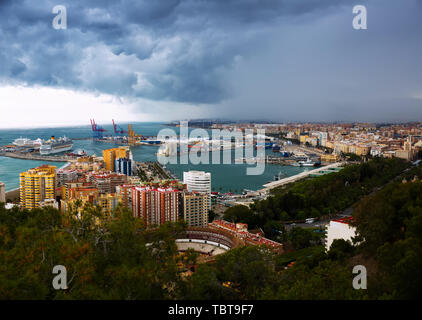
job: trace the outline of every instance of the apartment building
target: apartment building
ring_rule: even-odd
[[[32,209],[40,207],[40,202],[49,199],[55,199],[56,191],[56,167],[54,166],[45,165],[40,167],[34,168],[20,174],[20,200],[21,208],[28,209]]]
[[[208,196],[208,208],[211,209],[211,174],[203,171],[189,171],[183,173],[183,182],[187,187],[188,192],[197,192],[206,193]]]
[[[209,206],[208,201],[208,196],[206,193],[190,192],[184,192],[182,196],[183,200],[183,218],[189,226],[206,227],[208,224],[208,210]]]
[[[179,215],[179,190],[172,188],[155,188],[148,186],[143,187],[136,187],[132,188],[132,211],[135,216],[144,219],[145,224],[149,226],[163,224],[167,222],[177,222]]]
[[[105,165],[105,169],[112,171],[115,171],[115,160],[120,158],[124,158],[129,159],[130,157],[130,148],[126,146],[122,146],[122,147],[103,150],[103,160]]]

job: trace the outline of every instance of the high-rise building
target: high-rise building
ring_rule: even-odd
[[[190,192],[183,192],[183,218],[189,226],[207,227],[208,223],[208,207],[209,209],[208,200],[208,196],[206,193]]]
[[[117,158],[115,161],[115,172],[123,174],[127,176],[131,176],[132,174],[132,160],[127,158]]]
[[[203,171],[189,171],[183,173],[183,183],[187,185],[187,190],[190,192],[197,192],[206,193],[208,196],[208,208],[211,209],[211,174]]]
[[[35,208],[40,207],[40,202],[49,199],[55,199],[56,179],[56,167],[54,166],[45,165],[34,169],[30,169],[26,172],[22,172],[20,175],[20,203],[22,208],[27,209],[31,209]]]
[[[179,190],[172,188],[154,188],[147,186],[149,187],[136,187],[132,188],[132,211],[135,216],[144,219],[145,225],[159,225],[168,222],[175,222],[178,220],[179,210]]]
[[[1,182],[0,183],[0,202],[6,203],[4,202],[6,202],[5,193],[5,184]]]
[[[130,159],[130,148],[126,146],[125,146],[120,147],[111,149],[103,150],[103,160],[105,164],[106,169],[111,171],[115,171],[115,160],[119,158],[123,158]]]

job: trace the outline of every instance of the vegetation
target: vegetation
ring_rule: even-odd
[[[357,236],[354,240],[355,246],[343,240],[335,240],[327,253],[319,246],[308,246],[309,236],[299,229],[288,234],[290,238],[294,233],[301,239],[296,247],[306,247],[295,251],[279,255],[274,255],[257,247],[235,249],[217,259],[215,266],[210,269],[214,272],[216,279],[226,283],[230,283],[229,287],[237,298],[244,299],[419,299],[422,288],[422,182],[417,178],[412,182],[393,181],[380,191],[365,197],[359,201],[355,208],[354,215]],[[368,273],[368,290],[355,290],[352,286],[352,270],[354,265],[365,265]],[[410,177],[422,177],[422,170],[420,166],[407,172]],[[198,278],[204,276],[200,269],[195,276]],[[292,267],[285,269],[291,261],[296,261]],[[253,287],[253,291],[246,290]]]
[[[377,158],[365,163],[347,166],[340,171],[298,182],[286,189],[278,188],[273,191],[273,195],[264,200],[254,202],[249,208],[241,205],[230,207],[224,214],[224,220],[247,223],[251,229],[262,228],[267,237],[274,240],[280,240],[280,232],[283,228],[283,222],[304,220],[311,217],[320,217],[335,214],[346,209],[364,196],[372,192],[377,188],[386,184],[405,170],[410,165],[399,159],[389,159]]]
[[[411,299],[420,297],[422,285],[422,182],[417,178],[422,176],[422,167],[409,169],[404,175],[408,178],[404,184],[401,179],[393,181],[380,190],[363,197],[355,206],[354,217],[357,236],[352,243],[336,239],[327,253],[318,242],[318,238],[309,230],[294,228],[288,233],[281,229],[283,235],[297,250],[278,255],[264,246],[238,247],[218,256],[213,264],[201,264],[191,277],[183,273],[196,263],[197,254],[191,251],[184,255],[179,254],[174,241],[185,229],[184,223],[168,224],[147,230],[140,219],[134,218],[130,212],[119,207],[111,218],[102,217],[98,208],[87,206],[83,208],[81,216],[76,215],[76,210],[64,216],[52,208],[37,209],[30,211],[14,209],[8,211],[0,203],[0,299]],[[51,271],[55,265],[66,265],[68,277],[68,290],[54,290],[51,283],[54,276]],[[364,265],[368,272],[368,290],[355,290],[352,286],[353,275],[352,270],[354,265]],[[251,219],[258,215],[246,207],[230,209],[226,213],[236,219],[244,218]],[[370,190],[375,186],[389,181],[374,173],[369,179],[367,175],[359,184]],[[354,181],[350,180],[350,187],[354,190]],[[362,177],[362,166],[357,177]],[[273,230],[280,226],[269,225]]]
[[[141,220],[134,218],[129,211],[119,208],[111,219],[96,223],[101,217],[99,211],[92,207],[85,207],[80,220],[75,214],[63,215],[53,208],[38,209],[30,211],[6,210],[1,204],[0,212],[0,299],[166,299],[175,297],[174,289],[180,277],[179,266],[180,260],[174,240],[177,235],[184,230],[184,226],[179,224],[168,224],[152,230],[146,230]],[[69,290],[54,290],[51,284],[53,279],[52,270],[55,265],[66,266]]]
[[[362,197],[372,192],[378,187],[383,186],[405,170],[410,165],[399,159],[389,159],[377,158],[365,163],[348,166],[338,172],[332,173],[298,182],[285,189],[279,188],[273,190],[273,195],[264,200],[254,202],[249,209],[244,206],[233,206],[224,213],[224,219],[235,222],[243,222],[248,224],[250,228],[262,228],[267,237],[276,240],[282,227],[282,222],[297,221],[312,217],[320,217],[335,214],[346,209]]]
[[[356,207],[354,215],[359,236],[355,241],[362,241],[361,247],[363,255],[376,257],[378,275],[373,285],[375,289],[373,294],[377,296],[383,295],[383,297],[405,299],[414,298],[418,296],[422,287],[422,182],[419,180],[412,183],[405,183],[397,182],[388,186],[383,190],[372,196],[364,199]]]
[[[138,165],[137,172],[138,170],[138,175],[142,182],[143,181],[148,181],[146,182],[150,181],[150,180],[144,170],[139,166]]]

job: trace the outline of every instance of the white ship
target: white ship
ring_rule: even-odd
[[[64,152],[67,151],[72,150],[73,146],[73,141],[65,136],[57,139],[57,140],[53,137],[52,136],[51,139],[43,143],[40,147],[40,154],[42,155],[46,155]]]
[[[44,141],[43,140],[39,138],[35,140],[27,139],[29,138],[23,138],[22,137],[15,139],[13,142],[14,145],[21,147],[35,148],[39,148]]]
[[[316,165],[316,163],[310,159],[309,158],[305,160],[300,160],[294,163],[293,162],[293,166],[304,167],[312,167]]]

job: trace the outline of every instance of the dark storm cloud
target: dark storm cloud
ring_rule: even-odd
[[[27,82],[31,84],[54,85],[73,87],[77,89],[96,90],[114,94],[127,94],[149,98],[198,103],[218,102],[229,96],[222,78],[222,71],[231,67],[235,55],[248,52],[247,44],[266,30],[280,16],[302,14],[333,5],[333,0],[317,1],[313,0],[255,1],[246,0],[240,1],[190,1],[172,0],[160,1],[118,0],[114,1],[84,0],[59,2],[67,7],[68,17],[68,29],[59,31],[52,28],[51,23],[54,16],[51,12],[57,1],[46,0],[32,1],[19,0],[15,1],[2,1],[0,7],[0,27],[3,35],[0,41],[3,65],[0,75],[3,79]],[[100,55],[97,50],[109,50],[116,57]],[[87,66],[92,73],[87,81],[84,71]],[[134,59],[119,59],[120,55],[133,56]],[[134,88],[138,81],[143,83]],[[92,52],[87,58],[87,50]],[[336,0],[337,4],[346,2]]]
[[[66,1],[40,0],[36,1],[24,0],[11,1],[0,0],[0,81],[4,83],[22,83],[62,87],[78,90],[104,92],[128,97],[181,102],[201,105],[205,113],[223,117],[241,114],[245,117],[298,118],[302,117],[300,110],[315,118],[321,116],[314,109],[326,110],[323,116],[347,117],[347,113],[341,110],[355,104],[379,107],[391,97],[417,112],[418,98],[422,97],[420,69],[420,44],[412,42],[421,32],[421,6],[419,0],[405,0],[398,3],[393,0],[354,1],[346,0],[159,0],[71,0]],[[357,4],[368,4],[368,30],[361,32],[352,29],[352,7]],[[67,6],[68,30],[54,30],[51,25],[53,17],[52,8],[58,4]],[[365,111],[368,107],[355,109]],[[357,116],[349,114],[350,119]]]

